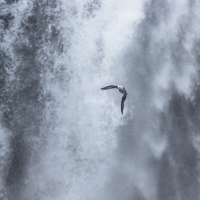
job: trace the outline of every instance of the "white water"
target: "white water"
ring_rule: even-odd
[[[30,2],[23,0],[10,4],[6,1],[0,2],[2,6],[2,15],[9,13],[14,17],[9,28],[5,29],[3,21],[0,25],[3,35],[1,42],[1,49],[8,57],[3,54],[2,65],[5,69],[7,77],[2,90],[5,97],[1,104],[2,120],[2,126],[0,134],[1,162],[2,166],[0,170],[1,174],[0,181],[1,199],[44,200],[96,200],[101,199],[116,200],[143,199],[147,200],[156,199],[198,199],[199,176],[193,175],[198,173],[198,122],[190,114],[188,103],[197,107],[195,102],[199,97],[195,91],[198,81],[198,74],[199,6],[197,1],[193,5],[186,1],[165,1],[161,3],[157,1],[116,0],[102,1],[75,0],[71,1],[36,1]],[[121,94],[115,90],[101,91],[100,88],[112,84],[125,85],[128,95],[125,105],[124,116],[120,112]],[[176,98],[182,107],[180,120],[176,110]],[[12,117],[4,115],[10,111]],[[192,177],[188,184],[187,177]],[[187,137],[183,134],[186,129]],[[184,124],[188,124],[184,130]]]

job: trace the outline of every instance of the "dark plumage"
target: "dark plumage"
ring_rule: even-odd
[[[121,112],[123,115],[124,103],[126,99],[127,93],[124,87],[122,86],[110,85],[102,88],[101,87],[102,90],[113,89],[115,88],[119,90],[119,92],[123,93],[122,99],[121,102]]]

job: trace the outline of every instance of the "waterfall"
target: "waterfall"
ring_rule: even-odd
[[[173,1],[169,0],[144,0],[140,1],[132,0],[42,0],[0,0],[0,187],[0,200],[98,200],[102,199],[109,200],[161,200],[189,200],[200,200],[199,165],[200,140],[199,131],[199,102],[200,96],[199,83],[200,17],[199,13],[200,5],[198,1],[192,0]],[[123,85],[128,92],[123,115],[121,113],[121,95],[116,89],[103,91],[99,89],[108,85]]]

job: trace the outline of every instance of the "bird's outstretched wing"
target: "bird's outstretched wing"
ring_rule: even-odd
[[[109,85],[111,86],[107,86],[100,89],[105,90],[110,89],[117,88],[119,87],[114,85]]]
[[[124,103],[126,99],[127,93],[125,91],[122,97],[121,104],[121,112],[123,115]]]

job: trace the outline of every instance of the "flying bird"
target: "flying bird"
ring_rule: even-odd
[[[101,88],[102,90],[113,89],[115,88],[119,90],[119,92],[123,94],[121,102],[121,112],[123,115],[124,103],[126,99],[127,93],[124,87],[122,86],[111,85],[109,86],[108,86]]]

